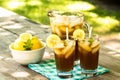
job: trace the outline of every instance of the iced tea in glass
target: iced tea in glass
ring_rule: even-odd
[[[99,53],[100,46],[100,42],[98,38],[94,37],[96,38],[93,37],[91,38],[86,39],[82,40],[79,40],[78,43],[78,51],[80,59],[80,64],[82,71],[83,74],[94,74],[92,75],[96,74],[97,69],[98,65]]]
[[[57,71],[58,76],[62,78],[71,78],[73,76],[72,69],[73,71],[74,62],[75,48],[75,41],[73,40],[63,40],[65,41],[61,40],[63,41],[56,43],[56,44],[53,49],[55,54],[55,58]]]

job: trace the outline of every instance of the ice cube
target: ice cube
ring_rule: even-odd
[[[91,46],[91,48],[93,48],[101,44],[100,43],[99,41],[94,41]]]
[[[54,23],[57,24],[64,24],[63,18],[60,16],[56,16],[54,20]]]
[[[72,33],[75,29],[73,27],[69,27],[68,31],[70,32],[68,33]]]
[[[90,43],[89,42],[85,42],[78,45],[84,50],[88,52],[92,51],[91,50]]]
[[[63,42],[62,41],[58,41],[58,43],[57,41],[54,47],[55,48],[64,48],[65,47]]]
[[[69,24],[69,18],[66,16],[56,16],[55,21],[54,19],[54,23],[58,24],[62,24],[67,25]]]
[[[69,19],[72,21],[76,20],[76,19],[80,17],[73,15],[71,15],[70,17],[69,15]]]
[[[95,53],[100,49],[100,45],[97,46],[92,49],[92,53],[94,54]]]
[[[62,54],[61,50],[63,49],[61,48],[54,48],[54,51],[56,55],[61,55]]]
[[[60,31],[62,31],[62,33],[66,33],[66,26],[64,25],[60,25],[62,26],[59,26]]]
[[[74,41],[67,41],[66,44],[66,46],[63,50],[63,54],[65,54],[70,50],[73,45],[75,45]]]
[[[80,24],[80,23],[84,21],[80,18],[78,17],[74,17],[76,18],[70,19],[70,27],[73,27]]]
[[[75,46],[73,45],[70,49],[69,47],[69,51],[65,54],[65,58],[67,58],[73,54],[74,54]]]
[[[59,28],[60,27],[56,27],[55,29],[56,33],[60,36],[62,36],[62,34]]]
[[[76,25],[75,28],[76,29],[82,28],[81,27],[80,25]]]
[[[55,31],[56,26],[55,25],[51,25],[51,29],[53,33],[56,33],[56,29]]]

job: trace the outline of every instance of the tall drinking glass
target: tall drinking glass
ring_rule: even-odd
[[[55,44],[53,51],[54,49],[55,57],[57,72],[58,76],[62,78],[71,78],[73,76],[72,69],[73,71],[74,62],[74,58],[75,52],[74,54],[75,48],[75,41],[73,40],[63,40],[65,41],[61,40],[63,41],[56,43],[56,46]]]
[[[82,70],[82,74],[85,74],[88,75],[86,74],[90,75],[88,74],[92,75],[90,74],[95,75],[96,74],[98,65],[99,53],[100,46],[100,42],[97,36],[96,37],[94,36],[95,37],[84,39],[86,40],[79,40],[78,43],[78,51],[80,59],[80,65]]]

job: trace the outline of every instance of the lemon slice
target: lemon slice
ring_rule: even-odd
[[[73,33],[73,37],[75,40],[80,39],[78,40],[83,40],[85,37],[85,32],[81,29],[76,29]]]
[[[46,43],[49,48],[53,48],[57,42],[61,41],[60,37],[54,34],[51,35],[47,37],[49,38],[46,39]]]
[[[32,35],[29,33],[23,33],[19,35],[21,36],[20,37],[21,41],[25,42],[29,39],[32,39]]]

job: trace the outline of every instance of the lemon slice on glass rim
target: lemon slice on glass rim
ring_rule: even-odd
[[[32,39],[32,35],[29,33],[24,33],[20,34],[20,37],[18,37],[22,40],[20,41],[27,42],[28,39],[32,40],[30,39]]]
[[[60,37],[58,35],[54,34],[53,34],[49,36],[48,36],[46,40],[46,43],[49,48],[54,48],[55,44],[60,41],[61,41]]]
[[[84,30],[80,29],[76,29],[73,33],[73,38],[76,40],[83,40],[85,38],[85,34]]]

